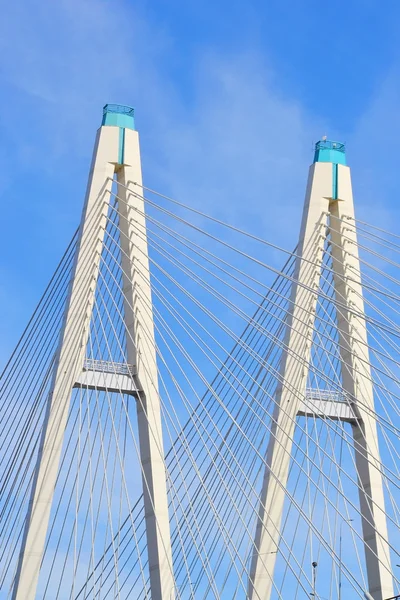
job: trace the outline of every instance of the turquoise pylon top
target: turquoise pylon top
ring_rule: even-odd
[[[108,125],[131,129],[135,130],[134,117],[134,108],[127,106],[115,104],[106,104],[103,108],[103,114],[102,125]]]
[[[336,164],[346,165],[345,144],[337,142],[324,139],[317,142],[315,146],[314,162],[330,162]]]

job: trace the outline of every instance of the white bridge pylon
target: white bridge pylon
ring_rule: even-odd
[[[283,356],[280,371],[261,493],[255,541],[248,585],[248,597],[252,600],[269,600],[272,594],[274,571],[279,543],[296,418],[309,416],[333,419],[339,418],[352,424],[355,459],[359,485],[359,500],[370,598],[381,600],[393,597],[393,587],[387,529],[380,456],[376,423],[374,419],[374,401],[356,232],[354,228],[346,228],[346,219],[355,220],[350,170],[346,165],[344,144],[321,140],[316,146],[315,160],[310,169],[297,253],[297,259],[291,296],[291,309],[288,316]],[[332,398],[319,398],[306,390],[325,242],[327,227],[332,241],[330,246],[336,302],[338,309],[337,327],[339,337],[342,386],[348,402],[344,403]]]
[[[142,180],[138,133],[134,129],[133,109],[116,105],[106,105],[102,124],[97,134],[84,208],[82,216],[75,263],[46,412],[44,425],[12,596],[13,600],[34,600],[36,592],[67,421],[72,390],[74,386],[90,387],[92,379],[96,377],[96,365],[87,365],[85,353],[87,345],[114,176],[118,183],[118,210],[122,217],[119,222],[122,256],[124,315],[126,333],[126,353],[129,365],[128,373],[110,374],[110,381],[104,381],[104,368],[102,368],[103,384],[110,392],[114,389],[130,393],[136,398],[151,592],[152,600],[169,600],[174,597],[174,590],[166,480],[159,395],[157,387],[157,372],[153,317],[147,306],[151,306],[151,294],[145,233],[137,237],[133,221],[145,232],[144,202],[140,197]],[[139,255],[145,267],[139,282],[135,262]],[[134,181],[137,194],[131,193],[128,188]],[[101,390],[101,382],[94,381],[96,388]],[[149,345],[149,331],[154,340]]]

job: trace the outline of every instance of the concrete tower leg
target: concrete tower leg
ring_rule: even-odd
[[[140,158],[137,132],[126,129],[124,153],[124,167],[117,172],[120,221],[124,292],[124,310],[128,335],[127,340],[127,354],[128,362],[136,367],[137,379],[142,389],[136,402],[142,471],[148,555],[152,598],[171,600],[174,596],[172,569],[172,558],[166,484],[166,475],[163,450],[162,429],[152,307],[144,202],[142,198]]]
[[[338,329],[340,338],[343,388],[352,400],[354,413],[357,418],[353,423],[356,463],[360,488],[360,505],[370,594],[376,600],[384,600],[394,595],[391,573],[384,500],[376,424],[372,417],[374,406],[365,320],[353,312],[364,315],[364,307],[356,235],[352,228],[343,231],[343,215],[354,217],[354,211],[349,168],[345,166],[344,145],[327,141],[317,143],[314,163],[311,167],[298,248],[295,282],[292,287],[292,307],[289,314],[276,401],[262,489],[248,589],[249,599],[269,600],[273,587],[273,577],[280,532],[296,417],[299,412],[299,404],[305,395],[317,298],[311,290],[318,288],[327,217],[330,211],[331,246],[336,299],[349,310],[338,309]]]
[[[81,223],[74,268],[47,406],[25,527],[12,596],[12,600],[34,600],[37,586],[69,409],[71,391],[83,368],[103,244],[113,178],[116,171],[126,181],[131,178],[141,184],[141,173],[138,135],[134,130],[133,109],[111,105],[106,105],[102,125],[97,135]],[[165,470],[163,466],[163,447],[154,345],[154,329],[151,317],[145,317],[149,308],[142,309],[142,303],[151,303],[150,285],[140,282],[141,294],[135,294],[135,287],[125,276],[125,293],[130,306],[134,306],[137,310],[125,313],[126,327],[137,344],[137,356],[132,345],[128,343],[128,354],[141,378],[142,399],[138,399],[138,414],[143,409],[139,421],[141,458],[146,478],[144,487],[147,534],[151,572],[151,595],[153,600],[170,600],[174,588],[173,581]],[[123,265],[126,273],[133,273],[139,245],[147,253],[147,244],[129,243],[129,260]],[[152,340],[149,351],[140,334],[141,327],[146,328],[147,339]],[[133,233],[124,226],[124,232],[132,239]],[[124,165],[124,154],[130,163]],[[143,202],[138,205],[143,212]],[[131,201],[124,192],[124,199]]]
[[[268,449],[260,499],[259,513],[256,527],[255,546],[251,561],[248,595],[251,600],[269,600],[273,585],[273,576],[280,536],[280,532],[290,460],[296,418],[305,390],[307,378],[317,297],[313,290],[318,289],[320,277],[328,209],[332,186],[331,165],[324,163],[314,163],[310,169],[298,249],[298,255],[303,259],[297,259],[291,295],[291,303],[284,342],[287,351],[283,351]]]
[[[354,225],[354,207],[351,182],[350,169],[343,165],[337,165],[338,173],[337,199],[330,204],[330,211],[332,216],[330,225],[332,244],[331,252],[333,261],[335,292],[338,304],[347,306],[349,310],[338,309],[338,329],[339,333],[343,388],[353,403],[353,409],[358,418],[353,425],[356,464],[359,487],[359,496],[369,589],[369,593],[376,600],[384,600],[393,596],[393,583],[390,560],[390,550],[387,542],[388,536],[376,421],[372,416],[375,412],[367,334],[365,319],[358,315],[364,315],[364,304],[358,253],[357,235],[353,226],[346,228],[346,217],[350,217],[349,224]]]

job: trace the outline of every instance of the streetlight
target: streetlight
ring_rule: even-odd
[[[315,561],[312,562],[313,572],[313,592],[309,595],[312,595],[314,598],[315,600],[316,596],[316,570],[318,565],[319,564]]]
[[[343,523],[349,523],[354,521],[354,519],[349,519],[345,520],[342,520],[340,524],[339,531],[339,569],[338,596],[338,600],[341,600],[342,596],[341,592],[342,590],[342,529]]]

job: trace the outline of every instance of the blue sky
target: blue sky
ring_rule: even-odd
[[[141,135],[144,175],[146,184],[291,248],[295,245],[308,165],[312,159],[312,143],[324,135],[347,142],[359,216],[392,228],[397,216],[397,140],[399,136],[400,46],[397,36],[400,8],[396,1],[385,2],[385,9],[371,0],[336,2],[259,0],[194,3],[181,0],[138,2],[122,0],[24,0],[6,5],[0,24],[0,190],[3,226],[0,241],[0,307],[3,317],[0,360],[5,362],[79,220],[95,131],[100,122],[102,105],[109,101],[135,105],[137,126]]]
[[[180,0],[129,1],[125,0],[0,0],[4,5],[0,21],[0,198],[2,209],[2,233],[0,237],[0,308],[1,314],[0,363],[4,365],[79,221],[94,138],[106,101],[134,105],[141,140],[145,184],[292,250],[296,242],[308,168],[311,161],[313,143],[324,135],[347,143],[349,163],[352,167],[357,214],[368,221],[396,231],[398,220],[398,159],[400,80],[400,4],[394,0],[379,3],[371,0],[306,1],[258,0],[223,0],[196,2]],[[280,263],[283,256],[270,254],[265,261]]]

